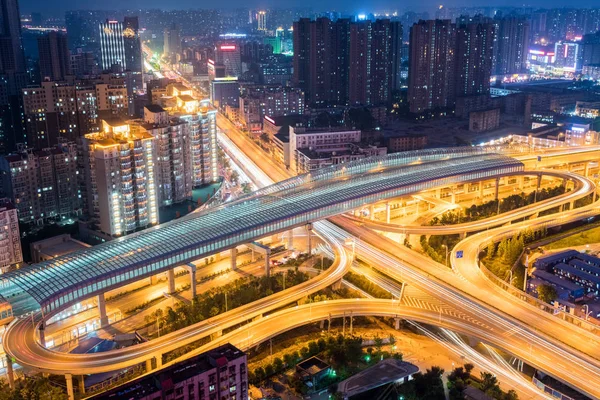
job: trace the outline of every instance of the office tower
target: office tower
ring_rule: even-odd
[[[71,65],[70,54],[68,48],[67,35],[60,32],[50,32],[38,38],[38,42],[39,62],[41,81],[47,80],[54,81],[61,81],[71,74]]]
[[[110,82],[104,82],[100,79],[81,81],[73,84],[67,83],[43,82],[39,87],[23,89],[23,112],[28,145],[33,148],[38,149],[55,145],[59,142],[59,137],[63,137],[70,141],[75,141],[85,134],[99,129],[101,117],[120,115],[124,117],[128,116],[128,102],[127,87],[122,79],[115,78]]]
[[[242,73],[241,52],[239,45],[234,42],[222,42],[217,44],[215,51],[215,63],[218,65],[223,65],[225,68],[225,76],[234,77],[240,77]]]
[[[91,51],[95,53],[100,51],[99,35],[98,26],[106,20],[108,12],[98,11],[92,11],[78,10],[76,11],[67,11],[65,14],[65,23],[69,40],[70,50],[74,50],[81,47],[84,51]]]
[[[155,138],[155,169],[155,174],[159,206],[164,206],[189,200],[192,196],[193,180],[193,173],[191,153],[191,140],[189,132],[189,125],[178,117],[170,116],[168,112],[159,105],[151,104],[144,107],[144,128]]]
[[[48,220],[59,220],[81,214],[83,203],[79,192],[80,176],[77,167],[78,152],[76,143],[63,140],[58,144],[54,146],[38,150],[21,148],[18,152],[0,158],[0,174],[2,174],[3,194],[11,199],[17,210],[19,220],[25,223],[33,223],[40,224]]]
[[[580,49],[578,43],[566,42],[560,42],[555,43],[555,62],[554,64],[556,68],[562,68],[566,72],[573,72],[580,71],[582,66],[580,60]]]
[[[142,73],[142,54],[140,37],[139,32],[139,24],[137,16],[124,16],[123,31],[123,36],[125,60],[125,69],[135,72]]]
[[[267,29],[267,12],[265,11],[259,11],[257,15],[257,30],[260,31],[266,31]]]
[[[0,199],[0,271],[4,271],[11,266],[23,262],[23,258],[20,239],[19,222],[17,215],[17,211],[12,203],[7,199]]]
[[[419,114],[429,110],[442,109],[454,106],[455,93],[454,84],[456,31],[455,25],[448,20],[430,20],[426,21],[420,21],[411,27],[409,51],[410,53],[408,97],[410,112]]]
[[[495,29],[494,24],[490,22],[486,23],[470,22],[471,23],[462,24],[457,27],[456,52],[456,67],[455,84],[457,96],[467,96],[483,94],[488,94],[490,89],[490,78],[492,67],[494,45]]]
[[[136,231],[158,223],[158,204],[155,180],[154,139],[142,126],[128,123],[117,118],[102,121],[102,128],[101,132],[86,134],[83,139],[88,204],[92,219],[97,225],[100,231],[111,236],[118,236]]]
[[[107,20],[104,22],[99,24],[99,28],[101,55],[101,66],[104,71],[112,70],[115,72],[127,69],[123,33],[124,29],[122,23],[115,20]]]
[[[581,44],[581,56],[582,66],[595,65],[600,65],[600,30],[599,32],[584,35]]]
[[[20,98],[20,91],[27,83],[26,64],[21,39],[21,30],[19,6],[17,0],[0,0],[0,155],[16,149],[16,144],[24,141],[21,121]]]
[[[493,20],[497,26],[497,47],[495,58],[496,64],[494,68],[494,74],[499,75],[506,75],[522,73],[526,69],[526,65],[529,37],[529,23],[525,18],[513,16]]]
[[[168,57],[173,57],[181,53],[181,42],[179,26],[173,22],[170,27],[164,30],[164,43],[163,54]]]

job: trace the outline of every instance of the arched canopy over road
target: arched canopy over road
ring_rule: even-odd
[[[226,250],[262,237],[345,212],[368,203],[412,193],[442,185],[488,178],[523,171],[521,162],[505,156],[463,150],[456,153],[439,150],[404,154],[347,164],[343,167],[325,169],[314,176],[295,177],[277,184],[261,193],[213,208],[109,242],[14,271],[0,276],[2,281],[19,286],[36,300],[48,316],[82,300],[220,251]]]

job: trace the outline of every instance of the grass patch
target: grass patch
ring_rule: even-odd
[[[549,244],[542,246],[547,250],[551,250],[584,245],[592,243],[596,243],[600,242],[600,227],[596,227],[573,235],[556,241]]]

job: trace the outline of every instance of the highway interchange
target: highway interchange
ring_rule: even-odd
[[[31,319],[17,319],[5,333],[3,340],[7,353],[22,366],[45,372],[69,374],[90,374],[114,370],[156,359],[159,365],[162,354],[208,336],[216,338],[208,346],[213,346],[227,340],[246,348],[293,328],[310,322],[349,315],[378,315],[412,320],[442,327],[474,337],[504,350],[567,383],[593,398],[600,398],[600,358],[597,333],[576,326],[539,309],[502,289],[482,274],[477,263],[479,250],[489,242],[523,229],[559,225],[600,214],[599,202],[555,215],[538,218],[536,212],[569,203],[595,192],[593,181],[577,175],[545,170],[544,174],[566,177],[576,182],[574,190],[562,195],[517,211],[509,216],[502,215],[483,222],[453,227],[403,227],[405,233],[425,234],[432,233],[441,234],[470,232],[524,218],[522,222],[497,227],[468,237],[459,243],[452,253],[463,251],[463,258],[452,257],[451,270],[382,236],[370,228],[381,231],[399,229],[388,224],[353,220],[341,215],[314,223],[314,231],[333,248],[335,264],[325,272],[303,284],[148,342],[119,350],[83,356],[56,352],[45,348],[38,343]],[[448,306],[441,312],[409,306],[397,300],[364,299],[338,300],[286,308],[309,294],[340,281],[352,264],[352,253],[398,281],[415,287]],[[256,146],[252,146],[239,135],[220,136],[220,143],[230,147],[227,154],[236,154],[261,186],[290,177],[289,172],[279,167]],[[559,164],[583,154],[597,160],[599,149],[585,149],[576,155],[556,153]],[[219,127],[226,132],[238,132],[230,122],[218,116]],[[243,324],[250,320],[254,321],[221,337],[223,330]],[[534,159],[529,156],[521,156],[522,160],[531,168]],[[551,165],[552,153],[544,157],[545,168]],[[38,323],[43,318],[39,312],[33,317]],[[299,187],[292,187],[288,192],[296,193]],[[419,166],[427,169],[427,162]],[[277,325],[268,322],[277,319]]]

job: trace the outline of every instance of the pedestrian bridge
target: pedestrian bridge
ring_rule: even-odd
[[[407,195],[440,186],[491,178],[523,171],[523,164],[512,158],[475,149],[437,149],[394,154],[331,167],[289,179],[256,191],[237,200],[194,213],[177,220],[150,228],[103,244],[0,275],[0,287],[15,285],[33,297],[46,315],[54,314],[84,299],[104,293],[134,281],[146,278],[203,257],[236,247],[260,238],[330,217],[381,200]]]

